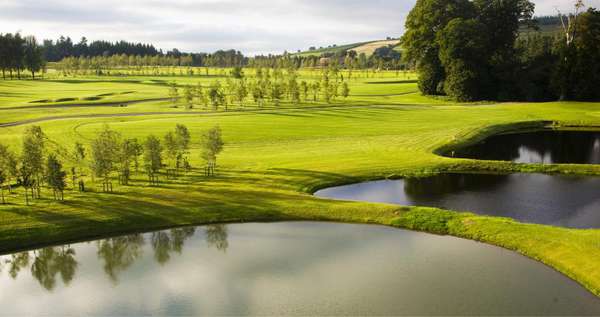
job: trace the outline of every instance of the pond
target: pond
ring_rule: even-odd
[[[578,284],[548,267],[512,252],[472,241],[378,226],[305,222],[267,224],[237,224],[175,229],[47,248],[0,256],[0,315],[240,315],[244,314],[273,315],[463,315],[467,314],[522,315],[558,314],[567,315],[600,315],[600,300]]]
[[[502,134],[489,137],[476,144],[457,149],[453,152],[445,153],[446,156],[487,160],[494,160],[511,161],[519,163],[537,163],[550,164],[554,163],[577,164],[600,164],[600,131],[574,131],[552,130],[536,131]]]
[[[443,173],[437,175],[421,178],[409,178],[401,180],[383,180],[330,188],[318,191],[314,194],[319,197],[350,200],[390,203],[413,206],[427,206],[462,211],[468,211],[480,214],[513,218],[519,221],[576,228],[600,228],[600,177],[535,174],[511,174],[507,175],[460,173]]]

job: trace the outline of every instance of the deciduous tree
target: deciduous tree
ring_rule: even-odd
[[[53,190],[54,200],[64,200],[64,190],[66,186],[66,172],[62,170],[62,165],[57,158],[55,154],[49,154],[46,163],[46,180],[48,184]]]
[[[214,126],[214,127],[205,132],[202,136],[201,141],[202,158],[207,164],[207,170],[206,174],[210,175],[214,174],[214,169],[216,166],[216,162],[218,154],[223,150],[224,143],[222,139],[222,135],[221,130],[219,126]]]
[[[144,145],[144,152],[143,156],[146,170],[148,174],[150,185],[159,185],[158,173],[163,165],[162,160],[162,153],[163,149],[159,139],[155,135],[151,135],[146,138]]]
[[[103,182],[103,192],[112,192],[111,174],[115,171],[117,164],[119,160],[121,137],[119,133],[110,129],[108,125],[105,125],[103,129],[92,142],[91,146],[92,154],[92,169],[95,175],[102,178]]]

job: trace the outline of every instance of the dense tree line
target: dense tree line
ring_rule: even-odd
[[[66,149],[49,139],[39,126],[29,126],[23,134],[21,152],[17,154],[4,145],[0,143],[0,203],[6,204],[5,189],[12,193],[15,185],[23,189],[26,206],[33,199],[41,199],[43,186],[52,189],[54,200],[63,200],[67,182],[68,174],[64,167],[65,162],[71,165],[72,190],[86,191],[84,184],[87,169],[91,172],[92,180],[100,180],[103,192],[113,192],[112,179],[117,178],[120,185],[128,186],[132,175],[143,169],[148,177],[149,184],[155,186],[160,184],[159,175],[164,175],[168,178],[177,178],[182,170],[188,172],[191,168],[188,158],[192,136],[186,126],[178,124],[174,131],[168,132],[162,140],[154,135],[149,135],[142,142],[135,138],[125,139],[119,133],[105,126],[92,141],[88,149],[80,143],[75,144],[73,150]],[[208,176],[214,175],[217,157],[224,145],[220,128],[216,126],[200,135],[201,157],[205,163],[205,170]],[[54,145],[54,151],[49,149],[49,144]]]
[[[44,68],[46,61],[57,62],[62,69],[76,70],[93,70],[97,72],[112,67],[139,66],[193,66],[216,67],[227,67],[244,66],[248,64],[248,58],[238,51],[234,50],[220,50],[211,54],[203,53],[183,53],[176,49],[164,53],[150,44],[134,43],[123,41],[114,42],[102,41],[94,41],[89,44],[85,37],[75,44],[69,37],[62,36],[57,40],[44,40],[41,46],[33,36],[23,37],[20,33],[8,34],[0,34],[0,67],[5,78],[7,72],[11,77],[15,72],[18,78],[25,69],[32,71],[32,76]]]
[[[93,56],[105,56],[126,54],[127,55],[138,55],[145,56],[162,55],[162,52],[158,50],[151,44],[134,43],[124,41],[112,42],[99,40],[90,42],[84,37],[77,43],[73,43],[70,37],[61,36],[57,41],[49,40],[43,40],[43,46],[46,60],[53,62],[59,61],[66,57]]]
[[[599,13],[593,9],[573,17],[566,33],[575,35],[571,41],[561,37],[538,35],[519,37],[519,30],[525,27],[536,27],[533,19],[534,5],[527,0],[418,0],[416,5],[409,14],[406,23],[406,32],[402,39],[406,54],[406,58],[416,62],[419,75],[419,88],[423,93],[431,95],[447,95],[460,101],[487,100],[547,100],[556,99],[599,100],[599,94],[593,88],[599,86],[598,68],[600,63],[599,36],[600,32]]]
[[[43,56],[43,49],[37,42],[36,37],[30,36],[22,37],[20,33],[10,34],[12,33],[0,34],[0,69],[2,73],[2,78],[6,80],[6,73],[8,73],[11,80],[16,73],[17,78],[21,78],[21,74],[26,70],[30,71],[33,79],[36,74],[45,68],[45,60]]]

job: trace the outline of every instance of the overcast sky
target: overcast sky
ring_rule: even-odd
[[[176,47],[183,51],[209,52],[219,49],[237,48],[246,54],[275,53],[305,49],[312,45],[319,46],[348,43],[399,36],[403,31],[404,19],[416,0],[167,0],[0,0],[0,33],[21,31],[25,35],[34,34],[40,39],[48,38],[54,39],[61,35],[69,36],[77,42],[83,35],[92,40],[101,39],[113,41],[122,40],[149,43],[166,50]],[[556,6],[564,12],[571,9],[572,0],[533,0],[536,5],[536,15],[554,14]],[[600,7],[600,0],[585,0],[588,5]]]

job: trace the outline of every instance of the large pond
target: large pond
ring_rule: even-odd
[[[498,160],[511,161],[519,163],[542,163],[546,164],[555,163],[590,164],[600,164],[600,131],[577,131],[543,130],[538,131],[504,134],[492,136],[476,144],[458,149],[453,152],[444,153],[448,156],[486,160]]]
[[[508,251],[472,241],[376,226],[303,222],[286,223],[221,225],[192,228],[184,228],[47,248],[0,257],[0,315],[74,315],[236,315],[247,314],[270,315],[463,315],[467,314],[520,315],[600,315],[600,300],[573,281],[546,266]]]
[[[577,228],[600,228],[600,177],[591,177],[536,174],[513,174],[507,175],[456,173],[446,173],[428,177],[378,181],[329,188],[316,192],[315,196],[338,199],[390,203],[414,206],[429,206],[461,211],[469,211],[486,215],[509,217],[520,221]]]

